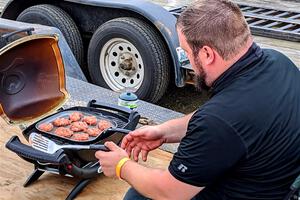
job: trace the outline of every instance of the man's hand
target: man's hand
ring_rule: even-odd
[[[105,175],[109,177],[116,177],[116,173],[115,170],[116,166],[121,159],[128,156],[125,150],[124,150],[112,142],[105,142],[104,146],[105,145],[110,151],[109,152],[99,151],[96,152],[95,155],[96,158],[99,159],[100,164],[104,174]]]
[[[159,126],[145,126],[131,132],[123,138],[122,142],[121,147],[122,148],[126,150],[130,157],[132,152],[133,154],[133,159],[138,162],[138,157],[141,151],[142,153],[142,157],[143,161],[146,161],[147,159],[148,152],[157,148],[167,141],[166,140],[162,131]]]

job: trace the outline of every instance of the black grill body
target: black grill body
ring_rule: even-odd
[[[119,145],[124,136],[128,133],[129,130],[134,130],[138,123],[140,116],[137,112],[126,108],[114,105],[110,105],[91,100],[86,107],[74,107],[63,110],[63,109],[32,124],[22,131],[24,136],[28,141],[31,133],[38,133],[50,139],[58,144],[87,144],[85,145],[94,144],[104,144],[105,141],[112,141]],[[65,150],[61,149],[53,154],[44,153],[20,142],[18,136],[14,136],[7,142],[6,147],[25,160],[34,164],[34,171],[24,184],[25,187],[29,185],[40,177],[45,171],[73,177],[78,177],[82,179],[74,188],[66,199],[72,199],[91,181],[89,180],[96,177],[102,172],[99,163],[95,157],[95,150]],[[51,119],[59,117],[63,115],[67,112],[72,112],[77,111],[90,114],[110,121],[113,125],[113,127],[106,130],[96,137],[84,142],[75,141],[67,138],[60,137],[56,135],[41,131],[37,127],[37,125]]]

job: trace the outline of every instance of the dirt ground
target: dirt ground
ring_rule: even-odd
[[[206,101],[208,100],[209,95],[205,92],[203,92],[197,91],[193,85],[187,85],[186,87],[180,88],[174,86],[170,87],[166,94],[164,96],[158,103],[160,106],[174,110],[178,112],[184,113],[187,114],[192,112],[195,110]]]

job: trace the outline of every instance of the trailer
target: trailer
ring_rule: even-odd
[[[87,78],[94,84],[117,91],[132,90],[142,99],[152,102],[157,102],[167,90],[169,83],[174,84],[178,87],[182,87],[187,84],[193,84],[194,73],[184,52],[179,46],[178,38],[175,25],[177,18],[186,7],[174,8],[168,10],[159,5],[143,0],[24,0],[10,0],[1,14],[2,18],[57,27],[62,32]],[[253,34],[286,39],[294,41],[300,41],[300,25],[299,21],[300,13],[281,11],[272,9],[249,6],[245,4],[240,6],[249,24]]]

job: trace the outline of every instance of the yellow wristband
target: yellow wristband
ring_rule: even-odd
[[[124,164],[128,161],[131,160],[127,157],[123,158],[118,162],[118,164],[116,165],[115,172],[116,170],[116,175],[119,179],[123,179],[121,177],[121,169]]]

